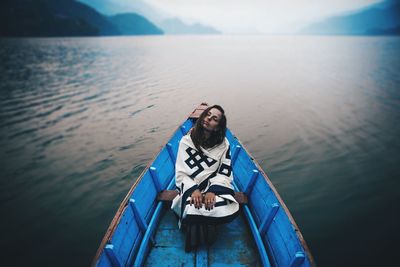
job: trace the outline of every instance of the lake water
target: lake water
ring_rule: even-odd
[[[164,36],[150,37],[24,39],[0,39],[0,156],[1,266],[85,266],[89,265],[120,203],[137,177],[164,144],[175,129],[200,102],[217,103],[225,107],[229,127],[245,145],[269,176],[296,220],[319,266],[385,266],[397,259],[400,217],[397,205],[400,199],[400,99],[400,37],[205,36]]]

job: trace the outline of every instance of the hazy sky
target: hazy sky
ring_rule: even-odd
[[[358,9],[375,3],[382,2],[382,0],[270,0],[272,1],[264,0],[147,0],[146,2],[167,12],[185,18],[192,18],[204,23],[212,25],[225,32],[256,32],[273,33],[290,32],[295,31],[312,21],[319,20],[325,17]]]
[[[225,33],[286,33],[295,32],[309,23],[317,21],[329,16],[351,12],[375,3],[383,2],[383,0],[80,0],[84,2],[109,2],[129,7],[140,6],[143,2],[152,6],[164,13],[184,19],[187,22],[197,21],[217,28]]]

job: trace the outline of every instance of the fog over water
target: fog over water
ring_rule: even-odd
[[[136,178],[164,144],[175,129],[197,105],[203,102],[222,105],[227,112],[228,126],[265,170],[294,217],[319,266],[384,266],[394,261],[399,237],[399,216],[395,206],[400,199],[400,144],[397,139],[400,135],[400,37],[202,36],[162,36],[157,37],[14,39],[0,39],[0,210],[2,215],[1,266],[39,265],[44,266],[85,266],[89,265],[119,205]]]

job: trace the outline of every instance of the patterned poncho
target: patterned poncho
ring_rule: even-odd
[[[228,222],[235,218],[239,209],[239,205],[234,198],[234,192],[232,184],[233,177],[231,165],[230,148],[228,140],[225,138],[223,142],[219,145],[209,149],[201,149],[201,152],[197,150],[191,139],[190,134],[186,134],[180,141],[176,163],[176,187],[179,193],[174,199],[171,207],[180,218],[179,226],[182,221],[195,222],[210,224],[216,224]],[[206,211],[204,203],[199,210],[194,205],[190,205],[191,194],[198,188],[201,193],[212,192],[216,193],[216,202],[213,209]]]

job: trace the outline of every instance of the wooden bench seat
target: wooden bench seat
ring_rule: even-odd
[[[158,194],[157,199],[159,201],[164,201],[166,202],[171,201],[178,195],[178,191],[174,190],[163,190]],[[247,196],[242,192],[235,192],[235,196],[234,197],[237,202],[242,205],[245,204],[249,203],[248,202]]]

